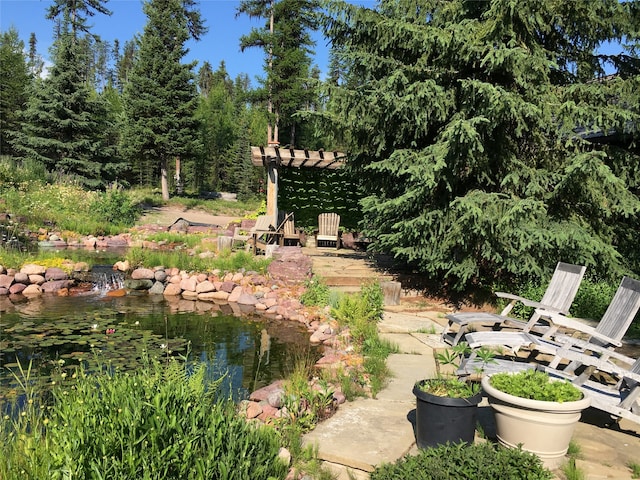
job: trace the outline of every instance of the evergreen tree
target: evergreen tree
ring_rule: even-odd
[[[509,0],[472,1],[456,0],[383,0],[375,10],[335,1],[324,25],[342,64],[348,66],[346,77],[331,89],[329,118],[337,130],[349,131],[351,164],[358,176],[365,178],[369,196],[363,201],[364,217],[362,225],[379,250],[389,252],[450,287],[493,287],[492,283],[539,278],[560,260],[588,265],[591,272],[617,276],[624,272],[640,273],[639,254],[631,255],[629,238],[637,237],[640,178],[638,147],[640,76],[637,50],[611,57],[597,52],[603,43],[622,40],[638,46],[638,2],[601,1]],[[603,73],[612,62],[620,75],[607,80]]]
[[[32,32],[30,35],[29,44],[28,67],[29,65],[30,72],[33,77],[39,77],[43,71],[44,65],[44,61],[41,56],[37,52],[37,41],[35,33]]]
[[[22,130],[15,136],[14,147],[21,157],[37,161],[43,164],[49,172],[69,177],[90,188],[100,187],[112,180],[121,167],[114,159],[105,138],[105,132],[109,130],[108,119],[104,102],[86,82],[87,49],[74,35],[71,23],[71,12],[67,11],[61,22],[61,29],[54,45],[54,63],[46,79],[38,79],[30,89],[28,104],[22,115]]]
[[[78,38],[81,32],[90,34],[91,25],[87,23],[89,17],[93,17],[97,13],[109,16],[113,13],[105,6],[109,0],[53,0],[53,4],[49,7],[46,18],[55,21],[60,19],[66,17],[65,21],[70,29],[70,32],[74,38]]]
[[[124,86],[128,81],[129,75],[133,67],[138,48],[138,44],[137,40],[126,41],[122,55],[120,55],[119,50],[115,50],[115,59],[114,59],[116,67],[115,84],[120,92],[123,92]]]
[[[234,110],[233,87],[223,62],[221,62],[220,67],[207,78],[209,82],[207,95],[201,98],[197,117],[201,126],[200,137],[204,146],[202,160],[197,176],[199,186],[206,186],[211,190],[235,191],[235,187],[231,183],[229,178],[232,159],[229,156],[229,150],[238,134],[237,127],[239,118]]]
[[[269,105],[271,115],[270,122],[273,132],[268,140],[279,141],[279,130],[292,146],[296,144],[296,119],[293,114],[303,108],[313,97],[313,92],[306,88],[310,74],[312,49],[314,45],[309,32],[316,29],[318,4],[317,0],[241,0],[237,13],[265,19],[265,25],[262,29],[255,28],[248,34],[240,37],[241,50],[253,47],[264,48],[266,56],[265,68],[266,76],[262,88],[254,92],[253,101]]]
[[[205,61],[203,65],[198,72],[198,87],[200,92],[204,97],[208,96],[210,90],[213,82],[213,73],[211,65],[209,62]]]
[[[18,113],[23,109],[27,99],[26,93],[30,80],[29,71],[24,52],[24,44],[19,38],[17,30],[12,27],[8,31],[0,33],[0,151],[0,155],[10,155],[14,153],[9,140],[10,134],[20,129]]]
[[[148,19],[140,43],[140,49],[124,91],[125,123],[122,135],[124,152],[130,158],[141,175],[151,166],[154,178],[160,177],[163,199],[169,199],[169,161],[178,158],[183,162],[192,159],[200,147],[197,140],[197,126],[194,115],[198,101],[195,78],[192,71],[196,62],[182,65],[181,61],[188,52],[184,45],[191,38],[197,40],[205,30],[198,11],[194,7],[194,0],[150,0],[143,7]]]

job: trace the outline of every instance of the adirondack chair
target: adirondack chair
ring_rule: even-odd
[[[336,249],[339,249],[341,243],[339,230],[340,216],[335,213],[321,213],[318,218],[318,234],[315,236],[319,247],[321,242],[335,242],[336,246]]]
[[[295,227],[294,213],[292,212],[289,213],[281,212],[279,214],[279,225],[278,229],[282,231],[282,240],[284,245],[291,243],[298,245],[300,241],[300,233]]]
[[[585,367],[581,377],[586,380],[593,370],[598,368],[618,353],[613,350],[620,345],[623,337],[640,308],[640,281],[624,276],[605,313],[596,327],[589,326],[585,321],[546,311],[539,312],[549,319],[552,324],[546,335],[542,337],[527,332],[485,331],[468,333],[463,337],[472,349],[471,354],[461,362],[460,373],[469,372],[478,365],[476,350],[483,346],[499,346],[515,352],[524,346],[553,357],[546,368],[557,369],[561,363],[570,362],[563,370],[568,374],[572,374],[580,367]],[[517,362],[506,362],[497,360],[492,368],[511,369]],[[573,335],[555,333],[562,327],[573,331]],[[587,338],[580,338],[574,335],[581,335]]]
[[[448,323],[442,334],[442,340],[452,345],[456,345],[469,330],[469,325],[490,324],[495,329],[504,325],[527,332],[534,330],[544,331],[545,327],[539,323],[541,319],[541,310],[567,314],[574,299],[586,270],[586,266],[582,266],[559,262],[540,302],[533,301],[516,295],[502,292],[494,292],[497,297],[511,300],[509,304],[498,314],[483,312],[470,312],[456,313],[447,315]],[[518,302],[536,309],[527,322],[507,316]],[[453,325],[457,325],[457,330],[452,331]]]
[[[254,255],[258,253],[259,250],[265,251],[267,245],[272,244],[279,243],[279,241],[282,237],[281,233],[276,230],[274,217],[269,215],[263,215],[257,217],[255,226],[250,231],[251,238],[247,242],[252,248]]]

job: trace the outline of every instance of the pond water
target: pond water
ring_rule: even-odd
[[[239,310],[237,305],[173,299],[145,294],[114,297],[95,292],[86,295],[70,297],[42,296],[31,300],[0,297],[0,408],[21,392],[18,379],[23,378],[18,369],[32,365],[31,379],[47,386],[64,377],[70,378],[79,364],[89,369],[97,368],[98,364],[124,370],[139,367],[144,357],[183,356],[203,362],[207,365],[207,376],[213,380],[226,373],[223,389],[237,400],[247,397],[251,391],[288,376],[295,363],[304,357],[316,360],[321,354],[309,346],[309,332],[295,322],[278,321]]]

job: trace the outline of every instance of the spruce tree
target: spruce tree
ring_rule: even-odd
[[[197,123],[194,116],[198,102],[196,84],[193,72],[196,63],[182,64],[182,60],[188,52],[184,44],[191,38],[198,40],[205,29],[192,0],[151,0],[142,7],[148,19],[141,40],[137,58],[124,89],[124,100],[125,122],[122,135],[122,148],[142,178],[160,179],[163,199],[169,199],[169,162],[179,157],[182,163],[191,160],[200,148],[197,132]]]
[[[310,32],[317,28],[317,11],[320,4],[315,0],[242,0],[238,8],[238,14],[245,14],[251,17],[264,19],[264,28],[253,28],[250,33],[241,37],[240,42],[241,50],[256,47],[264,49],[266,58],[265,63],[266,76],[262,83],[262,87],[253,93],[253,101],[271,105],[271,117],[270,122],[275,132],[280,131],[281,135],[276,134],[272,135],[277,142],[283,137],[293,147],[296,143],[296,129],[298,120],[293,116],[297,111],[304,108],[313,98],[313,92],[307,88],[310,75],[312,49],[314,45]]]
[[[640,72],[636,48],[611,57],[598,52],[598,47],[612,40],[638,45],[637,2],[528,0],[449,1],[431,0],[383,0],[375,10],[334,1],[324,26],[347,72],[342,82],[334,82],[330,97],[330,119],[336,130],[348,132],[351,165],[365,181],[369,196],[363,201],[365,233],[375,240],[374,248],[391,253],[448,287],[493,287],[495,282],[535,280],[550,271],[559,260],[587,265],[592,273],[615,276],[631,271],[640,274],[640,264],[629,239],[637,236],[640,178],[639,134]],[[617,68],[618,76],[605,77],[605,68]]]
[[[19,129],[19,118],[18,113],[23,109],[27,99],[26,92],[31,79],[24,52],[24,43],[20,40],[16,28],[10,28],[9,30],[0,34],[0,151],[0,155],[10,155],[14,153],[9,141],[10,135]]]
[[[72,179],[89,188],[100,187],[117,178],[122,168],[113,158],[105,137],[105,132],[109,130],[109,120],[104,103],[89,84],[86,76],[87,50],[74,34],[71,18],[73,12],[65,11],[53,50],[53,64],[46,79],[36,79],[31,86],[27,105],[22,114],[22,129],[16,134],[13,144],[18,155],[23,158],[37,161],[43,164],[49,172]]]

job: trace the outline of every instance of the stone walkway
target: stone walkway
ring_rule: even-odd
[[[427,306],[425,311],[416,312],[414,302],[410,313],[402,301],[400,306],[386,307],[383,320],[379,325],[380,334],[398,345],[401,352],[390,356],[387,363],[393,375],[388,386],[373,399],[357,399],[342,405],[334,416],[320,424],[304,437],[305,444],[317,446],[319,458],[324,461],[326,467],[335,473],[337,480],[365,480],[377,465],[395,461],[406,454],[417,452],[413,427],[415,414],[415,398],[411,391],[415,381],[433,375],[435,370],[434,349],[446,347],[439,339],[445,317],[441,308],[432,309]],[[640,425],[623,420],[617,428],[602,427],[600,412],[588,410],[584,415],[573,438],[581,450],[583,458],[576,463],[585,474],[587,480],[612,479],[631,479],[631,472],[626,466],[631,462],[640,463]],[[479,421],[486,436],[490,438],[494,435],[492,412],[485,399],[480,406]],[[312,257],[314,264],[332,264],[340,272],[340,261],[316,254]],[[557,478],[564,478],[557,471]]]

